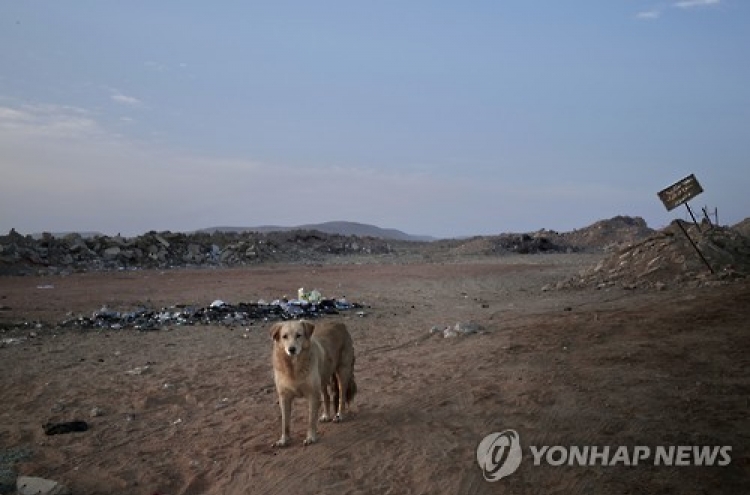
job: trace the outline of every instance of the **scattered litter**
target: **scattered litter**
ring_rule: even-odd
[[[129,375],[142,375],[147,372],[150,368],[150,366],[149,365],[145,365],[126,371],[125,373]]]
[[[452,326],[440,326],[436,325],[431,328],[429,332],[431,334],[437,334],[442,333],[444,338],[452,338],[461,335],[466,335],[478,333],[482,333],[482,326],[474,322],[459,322]]]
[[[16,483],[16,488],[18,495],[68,495],[72,492],[67,487],[55,481],[38,477],[22,476],[18,476]]]
[[[347,301],[345,297],[343,297],[335,301],[335,308],[339,310],[346,310],[350,309],[355,306],[352,305],[352,304]]]
[[[474,322],[460,322],[455,325],[454,330],[461,334],[469,334],[478,333],[483,329],[480,325]]]
[[[446,338],[450,338],[457,337],[459,334],[454,328],[448,327],[443,331],[443,337]]]
[[[99,417],[104,415],[104,411],[102,408],[98,407],[93,407],[90,412],[90,416],[93,417]]]
[[[92,319],[116,319],[120,317],[120,312],[110,310],[107,306],[102,306],[102,308],[92,313]]]
[[[15,466],[17,463],[26,461],[32,458],[34,452],[27,447],[0,447],[0,494],[7,494],[16,493],[17,481],[18,477],[16,473]]]
[[[37,289],[45,290],[54,289],[54,285],[50,284],[46,284],[48,285],[41,285],[37,286]]]
[[[307,295],[307,300],[312,303],[316,303],[320,302],[323,298],[322,294],[316,288]]]
[[[11,345],[15,345],[19,344],[25,340],[27,339],[23,338],[5,338],[0,341],[0,344],[1,342],[3,346]]]
[[[43,428],[46,435],[67,434],[65,433],[88,431],[88,424],[84,421],[75,420],[77,421],[54,423],[49,422],[43,425]]]

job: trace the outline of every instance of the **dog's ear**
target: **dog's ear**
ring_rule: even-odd
[[[269,330],[269,334],[275,342],[279,340],[279,335],[282,328],[282,323],[275,323],[275,324],[271,326]]]
[[[304,320],[300,322],[303,328],[304,333],[307,338],[309,338],[312,336],[315,327],[314,324],[308,321]]]

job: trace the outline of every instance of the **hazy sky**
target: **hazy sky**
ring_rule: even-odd
[[[448,236],[548,229],[569,230],[618,214],[640,215],[656,228],[685,215],[684,208],[667,213],[655,193],[693,172],[707,191],[690,204],[718,209],[722,223],[735,223],[750,214],[750,2],[746,0],[652,0],[332,1],[31,1],[3,0],[0,4],[0,232],[93,231],[134,235],[151,230],[189,230],[212,226],[293,225],[333,220],[359,221],[421,234]]]

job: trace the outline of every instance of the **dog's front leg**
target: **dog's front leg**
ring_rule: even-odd
[[[284,394],[279,394],[279,401],[281,413],[282,431],[280,439],[272,445],[276,447],[284,447],[288,445],[290,441],[290,428],[289,421],[290,423],[292,398]]]
[[[308,399],[309,408],[308,427],[308,432],[307,437],[304,441],[304,445],[309,445],[317,441],[317,429],[318,415],[320,407],[320,394],[312,393]]]

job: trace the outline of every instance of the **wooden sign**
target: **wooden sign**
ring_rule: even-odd
[[[674,184],[664,189],[657,194],[668,211],[670,211],[680,205],[685,203],[704,191],[693,174],[691,174]]]

